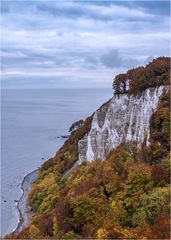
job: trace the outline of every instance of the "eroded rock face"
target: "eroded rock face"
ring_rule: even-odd
[[[147,89],[139,95],[134,96],[134,95],[123,94],[121,95],[114,95],[112,99],[95,112],[93,118],[91,128],[88,134],[87,134],[79,141],[78,145],[79,159],[79,163],[82,163],[84,161],[91,161],[95,159],[104,159],[111,150],[115,148],[120,144],[125,142],[134,141],[140,146],[145,140],[146,145],[150,144],[149,143],[150,131],[149,125],[152,114],[156,109],[159,102],[160,97],[163,92],[164,86],[159,86],[161,87]]]

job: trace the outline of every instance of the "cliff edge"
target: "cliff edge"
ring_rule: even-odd
[[[114,95],[111,100],[104,105],[95,112],[93,117],[90,131],[78,142],[79,162],[81,163],[84,161],[89,161],[97,159],[105,159],[108,154],[114,149],[122,143],[126,143],[130,141],[135,142],[139,147],[145,142],[146,146],[150,144],[149,137],[150,139],[150,118],[157,108],[161,96],[164,90],[168,89],[168,87],[161,86],[154,88],[150,88],[137,95],[129,95],[128,93],[117,95],[119,94]]]

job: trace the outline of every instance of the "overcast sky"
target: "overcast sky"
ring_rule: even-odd
[[[169,1],[80,1],[50,1],[46,0],[22,1],[14,1],[4,0],[1,7],[2,19],[2,87],[15,88],[34,88],[89,87],[111,87],[114,76],[119,73],[125,71],[130,68],[145,64],[155,57],[160,56],[169,56],[169,39],[170,35],[169,22]]]

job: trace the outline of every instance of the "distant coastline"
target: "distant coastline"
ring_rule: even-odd
[[[39,169],[37,169],[33,171],[32,172],[27,174],[24,178],[21,184],[21,189],[23,193],[22,194],[17,204],[17,208],[19,212],[19,219],[18,224],[16,228],[13,232],[17,233],[18,234],[23,228],[27,227],[30,222],[31,218],[34,214],[31,210],[29,205],[28,202],[28,196],[31,189],[32,184],[34,183],[38,175],[39,171]]]

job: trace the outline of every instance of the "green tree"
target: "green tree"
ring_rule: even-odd
[[[91,223],[94,219],[96,215],[95,208],[95,203],[92,199],[87,196],[81,196],[75,200],[73,204],[74,219],[79,223],[77,224],[84,224]]]
[[[157,218],[161,213],[169,215],[169,188],[165,187],[166,188],[160,188],[153,189],[151,193],[142,195],[140,199],[140,204],[139,202],[140,207],[137,210],[133,215],[132,218],[132,222],[134,226],[141,224],[144,222],[145,222],[149,224],[154,224]]]

